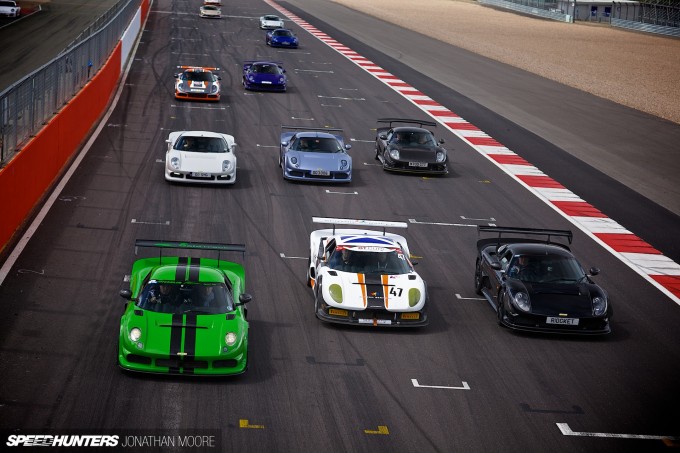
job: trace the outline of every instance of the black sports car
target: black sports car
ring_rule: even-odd
[[[496,238],[479,239],[477,243],[478,255],[475,268],[475,287],[477,293],[484,296],[496,311],[499,325],[518,330],[554,333],[591,334],[606,334],[610,332],[610,321],[613,311],[606,292],[590,278],[599,273],[599,269],[591,268],[587,274],[565,244],[553,242],[552,238],[567,238],[570,245],[572,240],[572,231],[505,227],[494,227],[478,226],[478,233],[496,233]],[[520,236],[542,236],[545,240],[525,238]],[[502,237],[507,232],[514,237]]]
[[[384,170],[415,173],[442,174],[448,173],[447,162],[447,151],[441,146],[444,142],[443,138],[437,141],[431,131],[422,127],[427,126],[436,127],[436,122],[394,118],[380,118],[377,123],[389,123],[388,127],[378,127],[375,147],[376,159],[382,162]],[[393,127],[393,123],[415,124],[420,127],[410,126]]]

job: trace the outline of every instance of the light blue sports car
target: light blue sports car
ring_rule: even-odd
[[[347,152],[352,146],[344,143],[340,129],[320,128],[299,128],[282,126],[280,145],[279,165],[282,169],[283,178],[291,180],[342,183],[350,182],[352,178],[352,158]]]

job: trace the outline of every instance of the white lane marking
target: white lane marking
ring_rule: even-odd
[[[474,227],[476,228],[479,225],[473,224],[460,224],[454,223],[432,222],[420,222],[415,219],[409,219],[409,223],[428,225],[450,226]]]
[[[626,434],[608,433],[586,432],[576,432],[572,431],[567,423],[556,423],[563,435],[568,436],[591,437],[620,438],[638,439],[661,440],[674,440],[672,441],[680,440],[680,436],[664,436],[648,435]]]
[[[444,386],[423,385],[418,383],[417,379],[411,379],[411,381],[414,387],[419,388],[432,388],[441,389],[464,390],[470,390],[470,387],[467,382],[463,381],[462,382],[462,387]]]
[[[496,219],[492,217],[487,219],[488,218],[468,218],[464,216],[460,216],[461,219],[465,220],[478,221],[495,222],[496,220]]]
[[[358,192],[354,191],[355,192],[339,192],[331,191],[327,189],[326,192],[326,193],[330,194],[334,194],[351,195],[358,195]]]
[[[123,282],[130,282],[131,278],[131,275],[130,274],[126,274],[125,276],[124,274]]]
[[[364,162],[363,165],[368,166],[382,166],[382,164],[370,163],[368,163]]]
[[[483,301],[487,299],[484,298],[474,297],[463,297],[459,295],[461,294],[455,293],[456,298],[462,300],[479,300]]]
[[[350,138],[350,141],[356,142],[369,143],[375,143],[375,140],[364,140],[352,138]]]
[[[284,259],[308,259],[305,257],[291,256],[287,256],[283,253],[280,253],[280,257]]]
[[[333,99],[348,100],[361,101],[365,101],[365,99],[363,98],[353,98],[345,97],[333,96],[317,95],[318,98]]]
[[[256,147],[271,148],[279,148],[279,146],[275,145],[264,145],[256,144]]]
[[[191,56],[209,56],[209,54],[197,54],[178,52],[171,52],[171,54],[176,55]]]
[[[328,73],[333,74],[334,72],[335,71],[313,70],[307,70],[295,68],[294,71],[300,72],[304,72],[321,73]]]
[[[165,163],[165,159],[156,159],[155,162],[158,163]]]
[[[139,224],[158,225],[170,225],[170,221],[160,222],[155,222],[139,221],[135,219],[133,219],[132,218],[131,223],[135,224]]]
[[[354,91],[358,91],[358,89],[356,88],[339,88],[339,90]]]
[[[40,271],[38,271],[27,269],[19,269],[18,268],[17,273],[21,274],[24,273],[31,273],[41,275],[45,275],[45,273],[44,269]]]
[[[296,117],[292,116],[291,119],[296,120],[313,121],[314,121],[314,118],[308,118]]]

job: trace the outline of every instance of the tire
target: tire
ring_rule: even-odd
[[[481,266],[481,262],[479,257],[476,262],[475,271],[475,291],[477,295],[482,295],[482,290],[485,284],[485,280],[482,274]]]
[[[312,258],[308,259],[306,275],[306,283],[308,287],[312,287],[311,282],[311,278],[309,270],[311,265],[311,259]]]
[[[376,141],[375,148],[375,160],[379,160],[379,148],[377,144],[377,142]]]
[[[323,297],[320,285],[317,284],[315,288],[316,288],[314,300],[314,314],[317,318],[318,316],[318,312],[320,307],[319,298],[319,297]]]
[[[502,321],[505,315],[504,305],[503,302],[503,298],[504,292],[500,292],[497,299],[497,321],[499,326],[504,326]]]

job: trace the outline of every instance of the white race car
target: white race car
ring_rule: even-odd
[[[221,10],[219,6],[206,4],[200,7],[200,17],[213,18],[221,18]]]
[[[426,312],[427,291],[425,281],[414,271],[406,239],[402,236],[386,232],[384,228],[407,228],[407,223],[395,222],[314,217],[312,222],[333,224],[333,228],[313,231],[310,236],[310,257],[308,263],[307,280],[314,293],[316,316],[323,321],[336,323],[374,326],[415,327],[425,326],[429,322]],[[383,231],[360,229],[337,229],[337,225],[372,227],[382,227]]]
[[[177,131],[171,133],[166,141],[168,145],[165,161],[165,180],[175,182],[194,182],[214,184],[234,184],[236,180],[237,159],[234,150],[236,146],[233,136],[221,133],[202,131]]]
[[[265,15],[260,17],[259,22],[261,29],[275,29],[284,28],[284,24],[283,20],[279,17],[275,15]]]

